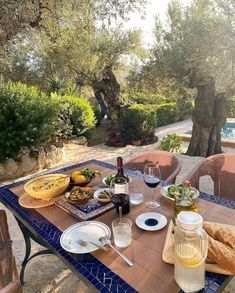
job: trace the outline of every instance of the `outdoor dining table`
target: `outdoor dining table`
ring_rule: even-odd
[[[136,206],[131,206],[131,212],[125,216],[129,218],[133,221],[132,238],[132,242],[130,246],[120,250],[134,262],[134,266],[130,268],[111,248],[107,251],[100,250],[87,254],[73,254],[66,251],[60,246],[60,237],[63,231],[71,225],[80,221],[62,209],[55,205],[38,209],[27,209],[19,205],[18,198],[24,191],[23,187],[26,180],[0,188],[0,200],[14,215],[23,231],[26,244],[26,254],[23,264],[22,279],[26,263],[30,256],[30,238],[33,238],[45,248],[41,253],[52,253],[56,255],[83,281],[92,289],[99,292],[154,292],[169,293],[180,292],[179,288],[174,280],[174,266],[163,262],[162,257],[162,252],[165,240],[167,230],[167,226],[161,230],[157,231],[146,231],[141,229],[136,226],[135,221],[136,217],[145,212],[154,211],[165,215],[168,221],[174,217],[174,206],[172,201],[163,197],[161,199],[161,206],[153,210],[148,209],[144,203]],[[208,221],[228,224],[235,223],[235,202],[204,193],[200,193],[200,198],[196,201],[200,212],[204,219]],[[115,173],[115,166],[110,164],[95,160],[91,160],[51,172],[52,173],[64,173],[71,174],[72,170],[84,167],[88,167],[100,171],[102,177]],[[229,279],[229,276],[206,272],[206,286],[203,292],[220,292]],[[148,188],[140,177],[139,173],[131,172],[128,175],[132,177],[132,183],[135,184],[144,195],[144,199],[147,200],[150,193]],[[93,220],[103,222],[111,228],[111,223],[117,216],[115,209],[111,209]],[[90,184],[90,186],[102,186],[101,179],[97,176]],[[160,192],[157,188],[158,195],[160,196]]]

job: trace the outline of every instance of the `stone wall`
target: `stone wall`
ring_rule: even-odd
[[[37,170],[45,169],[50,166],[58,163],[64,159],[64,145],[69,144],[80,145],[87,146],[87,139],[82,136],[78,137],[71,138],[67,140],[62,140],[58,141],[56,145],[52,145],[45,147],[41,147],[35,151],[34,150],[35,155],[30,154],[29,149],[25,148],[21,151],[21,153],[16,161],[11,158],[6,159],[4,163],[0,164],[0,181],[18,178],[36,171]]]
[[[5,180],[18,178],[22,176],[33,172],[37,170],[43,169],[51,165],[55,164],[59,162],[63,159],[64,155],[63,148],[58,148],[53,145],[44,148],[40,147],[33,157],[28,149],[24,149],[16,160],[10,158],[6,159],[4,163],[0,164],[0,181]]]

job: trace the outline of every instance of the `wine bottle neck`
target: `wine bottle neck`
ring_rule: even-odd
[[[118,174],[123,175],[124,174],[123,169],[123,161],[121,157],[118,157],[117,160],[117,168]]]

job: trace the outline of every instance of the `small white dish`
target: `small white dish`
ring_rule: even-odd
[[[166,198],[172,201],[176,201],[174,200],[176,199],[168,195],[168,188],[175,185],[173,185],[172,183],[172,185],[168,185],[161,188],[160,193],[161,191],[161,195],[162,195]],[[196,188],[192,187],[190,187],[190,190],[194,191],[194,197],[193,195],[192,199],[195,199],[199,197],[199,192]]]
[[[108,186],[110,185],[106,183],[106,179],[110,176],[107,176],[102,179],[102,183],[107,186]],[[131,177],[129,177],[128,175],[129,183],[133,182],[132,181]],[[112,175],[113,179],[115,175]]]
[[[100,193],[105,191],[109,193],[110,195],[111,193],[111,189],[109,188],[101,188],[103,189],[99,189],[95,191],[93,196],[99,201],[102,202],[108,202],[110,201],[110,197],[106,198],[99,198]]]
[[[110,176],[107,176],[102,179],[102,183],[107,186],[111,185],[109,184],[107,184],[106,181],[106,179]],[[113,179],[115,175],[112,175]]]
[[[141,214],[135,220],[137,226],[142,229],[144,230],[151,231],[155,231],[159,230],[163,228],[167,225],[167,218],[163,215],[159,213],[153,212],[149,212]]]
[[[88,243],[84,246],[81,245],[76,242],[80,239],[87,242],[91,241],[100,245],[100,243],[99,239],[102,237],[106,237],[110,238],[111,234],[111,232],[108,226],[101,222],[95,221],[85,221],[83,222],[77,223],[67,228],[62,234],[60,238],[60,243],[63,249],[64,249],[69,252],[74,253],[80,254],[89,253],[98,250],[99,248],[94,245],[90,243]]]

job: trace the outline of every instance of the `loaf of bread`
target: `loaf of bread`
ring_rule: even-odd
[[[212,260],[216,262],[218,264],[223,268],[235,275],[235,252],[233,249],[221,242],[213,239],[212,237],[208,236],[208,257]]]
[[[215,240],[217,240],[233,249],[235,249],[235,232],[228,228],[222,225],[215,223],[208,222],[204,222],[203,227],[209,236],[210,236]]]

